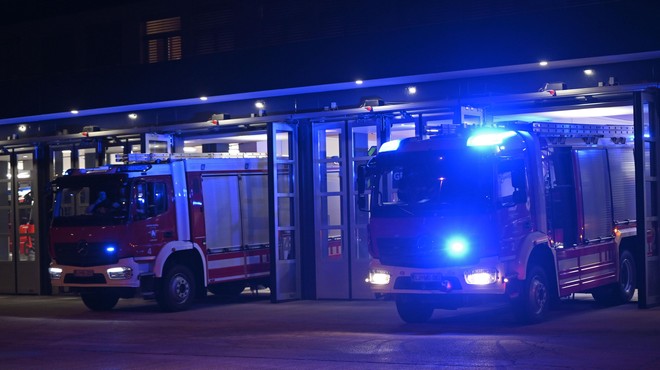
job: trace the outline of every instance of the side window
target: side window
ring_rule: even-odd
[[[515,160],[509,160],[501,163],[498,168],[497,179],[497,196],[501,205],[505,207],[509,207],[521,203],[527,202],[527,184],[524,161],[520,158]]]
[[[154,215],[164,213],[167,209],[167,195],[166,191],[167,189],[165,183],[150,183],[151,187],[150,192],[149,191],[151,197],[150,202],[153,206],[153,211]]]
[[[136,218],[143,219],[156,216],[167,211],[168,207],[167,200],[167,187],[165,183],[157,182],[141,182],[136,185]]]

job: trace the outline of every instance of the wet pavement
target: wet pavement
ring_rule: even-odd
[[[517,324],[505,305],[487,306],[449,311],[436,310],[431,322],[420,324],[405,324],[398,318],[393,302],[375,301],[296,301],[272,304],[267,296],[244,293],[240,300],[225,302],[211,295],[188,311],[176,313],[162,313],[154,302],[139,300],[122,300],[111,312],[91,312],[74,296],[0,296],[0,369],[345,369],[480,368],[519,369],[660,369],[660,308],[640,310],[635,303],[609,308],[597,307],[587,294],[563,301],[546,322],[526,326]]]

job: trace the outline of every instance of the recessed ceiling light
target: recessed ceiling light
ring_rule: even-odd
[[[543,67],[548,65],[548,62],[546,61],[540,61],[539,64],[540,66],[544,66]]]

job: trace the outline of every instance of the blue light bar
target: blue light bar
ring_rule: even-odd
[[[381,153],[385,152],[394,151],[398,149],[400,144],[400,140],[394,140],[383,143],[379,151]]]
[[[517,133],[514,131],[506,131],[502,132],[492,132],[477,134],[469,137],[467,141],[467,146],[477,147],[482,146],[488,146],[501,145],[505,139],[515,136]]]

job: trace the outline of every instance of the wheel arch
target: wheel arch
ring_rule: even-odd
[[[550,285],[550,291],[553,292],[554,297],[559,297],[559,291],[558,276],[556,268],[556,257],[552,250],[546,242],[541,244],[535,245],[530,254],[526,266],[526,272],[533,266],[537,265],[544,269],[547,278]]]
[[[551,290],[557,297],[559,293],[558,282],[558,278],[556,270],[556,256],[553,249],[550,246],[550,242],[546,234],[540,233],[530,233],[522,242],[519,255],[512,267],[512,271],[519,280],[525,280],[531,265],[538,265],[544,269],[551,285]]]
[[[154,267],[154,273],[157,278],[161,278],[169,268],[174,265],[183,265],[189,268],[194,275],[196,283],[201,289],[206,287],[207,275],[206,262],[200,247],[196,244],[191,243],[171,242],[164,246],[161,250],[156,259]]]

